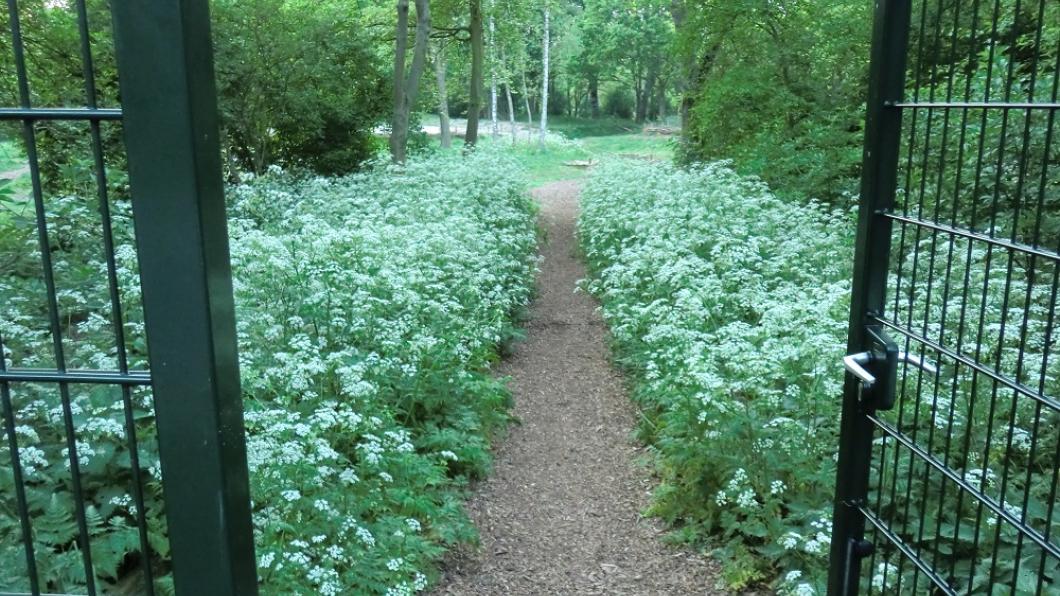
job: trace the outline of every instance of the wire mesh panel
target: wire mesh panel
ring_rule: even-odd
[[[5,238],[0,245],[5,266],[0,287],[0,350],[0,388],[8,449],[4,453],[3,501],[10,516],[0,524],[0,591],[98,593],[108,586],[127,586],[152,595],[158,554],[167,550],[153,418],[130,204],[124,188],[124,151],[118,140],[120,111],[114,108],[117,91],[108,14],[85,4],[11,2],[5,12],[3,102],[12,107],[3,110],[6,190],[0,213]],[[56,78],[55,67],[70,69]],[[95,62],[103,54],[102,69]]]
[[[883,172],[885,187],[864,188],[858,252],[860,282],[856,280],[850,351],[869,350],[863,360],[878,378],[893,375],[893,386],[848,375],[837,519],[840,525],[833,542],[833,593],[936,594],[1060,594],[1060,507],[1057,503],[1060,462],[1060,365],[1055,350],[1056,306],[1060,265],[1060,137],[1057,127],[1060,68],[1060,3],[1052,0],[919,0],[887,3],[877,14],[877,31],[887,27],[902,34],[877,35],[869,127],[886,122],[890,132],[870,131],[866,146],[866,171]],[[887,363],[872,344],[891,344],[898,357]]]
[[[223,205],[206,2],[169,0],[113,5],[105,0],[7,0],[0,42],[0,169],[0,397],[5,442],[0,457],[0,594],[150,594],[171,592],[254,593],[256,588]]]

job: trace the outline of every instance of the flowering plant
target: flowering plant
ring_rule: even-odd
[[[830,544],[842,376],[839,366],[846,339],[853,224],[851,214],[776,198],[762,182],[737,175],[723,162],[682,170],[668,165],[625,162],[601,168],[583,191],[579,237],[594,276],[586,287],[600,299],[616,345],[616,358],[634,378],[634,396],[646,414],[640,435],[653,448],[660,483],[652,511],[677,527],[676,538],[714,545],[730,586],[770,580],[779,592],[804,595],[823,592]],[[896,230],[892,250],[896,274],[888,281],[888,316],[902,324],[913,321],[918,331],[940,345],[952,346],[1007,375],[1052,387],[1060,374],[1057,358],[1044,358],[1055,296],[1048,280],[990,265],[990,251],[978,243]],[[1059,516],[1049,516],[1058,427],[1035,401],[1001,394],[967,367],[956,368],[939,358],[943,365],[934,389],[911,368],[903,371],[897,407],[878,416],[914,439],[1012,515],[1037,527],[1060,531]],[[979,594],[995,583],[1032,585],[1041,552],[1027,547],[1016,531],[936,474],[929,474],[920,459],[877,435],[873,472],[872,499],[907,543],[948,563],[962,588]],[[869,580],[891,592],[900,576],[908,587],[918,570],[893,549],[881,549]],[[1060,577],[1060,569],[1042,562],[1046,574]],[[996,552],[993,564],[976,552]],[[921,350],[908,342],[901,349]]]
[[[426,589],[434,562],[448,545],[476,539],[459,497],[467,478],[485,473],[489,465],[489,438],[507,423],[509,395],[502,382],[488,373],[499,346],[518,336],[512,321],[529,302],[536,263],[534,215],[518,166],[499,155],[481,151],[467,157],[439,156],[413,161],[401,168],[383,165],[342,179],[297,177],[275,170],[259,178],[248,177],[228,191],[232,261],[258,567],[265,594],[409,594]],[[171,591],[162,488],[150,392],[136,391],[125,408],[121,393],[101,385],[93,390],[72,389],[71,404],[97,584],[134,589],[143,565],[151,565],[161,591]],[[50,591],[73,591],[84,585],[62,411],[53,389],[32,384],[13,394],[16,426],[42,584]],[[97,215],[85,200],[70,196],[55,203],[49,221],[59,246],[53,251],[69,368],[114,368],[116,356]],[[19,265],[0,285],[1,321],[8,366],[52,366],[30,218],[0,220],[3,256]],[[129,201],[114,202],[116,251],[128,353],[133,369],[147,366]],[[18,517],[0,516],[0,588],[25,592],[26,572]],[[3,449],[0,487],[4,506],[15,512],[10,455]],[[154,556],[144,561],[136,526],[143,519]],[[138,510],[130,483],[137,471],[143,477],[144,511]],[[136,466],[127,439],[130,426],[139,438]]]

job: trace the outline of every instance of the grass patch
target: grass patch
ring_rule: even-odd
[[[658,160],[672,160],[674,146],[673,137],[657,135],[638,134],[633,134],[584,138],[581,142],[587,152],[597,159],[611,155],[635,157]]]
[[[564,117],[550,117],[548,140],[543,148],[539,143],[537,131],[528,132],[521,121],[518,141],[513,144],[508,122],[502,124],[502,135],[496,140],[492,139],[490,122],[487,118],[480,121],[479,142],[482,147],[496,146],[505,148],[524,166],[531,187],[556,181],[585,178],[594,168],[569,165],[573,162],[600,162],[612,157],[630,157],[653,161],[672,161],[676,137],[666,135],[644,134],[642,126],[630,120],[613,118],[579,119]],[[420,114],[419,123],[424,126],[438,126],[439,120],[435,113]],[[432,136],[427,139],[428,150],[439,151],[439,137]],[[453,137],[453,152],[463,149],[463,138]],[[458,125],[462,131],[464,121],[460,119]]]
[[[553,116],[549,120],[549,129],[562,134],[568,138],[575,139],[583,139],[591,137],[598,137],[639,134],[644,126],[631,120],[612,118],[589,119],[573,118],[562,116],[557,117]]]

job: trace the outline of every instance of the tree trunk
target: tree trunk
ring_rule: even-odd
[[[470,12],[470,38],[472,59],[469,95],[468,115],[465,136],[465,146],[469,148],[474,147],[477,142],[479,113],[481,109],[481,92],[483,81],[483,35],[481,5],[481,0],[470,0],[469,4]]]
[[[398,0],[396,7],[397,17],[394,67],[393,73],[392,120],[389,142],[390,150],[393,161],[399,163],[404,162],[408,130],[408,122],[404,114],[405,96],[405,78],[408,30],[408,18],[409,4],[408,0]]]
[[[646,121],[650,115],[652,110],[652,103],[655,98],[655,87],[657,76],[657,70],[655,66],[649,66],[647,75],[643,90],[643,97],[638,115],[638,122],[642,123]]]
[[[498,103],[498,88],[496,68],[496,55],[495,24],[494,17],[491,13],[488,23],[489,29],[490,63],[491,87],[490,108],[492,131],[492,138],[497,139],[500,134],[499,123],[497,111]]]
[[[513,140],[513,145],[517,140],[517,128],[516,117],[514,113],[514,107],[510,81],[509,64],[502,48],[501,53],[501,64],[504,65],[506,74],[503,81],[504,89],[507,101],[508,118],[509,118]]]
[[[657,82],[656,118],[661,122],[665,122],[667,115],[667,99],[666,94],[668,81],[661,79]]]
[[[415,0],[417,15],[416,35],[412,62],[406,75],[405,68],[407,50],[408,0],[398,0],[397,7],[398,20],[396,33],[392,130],[390,138],[390,147],[392,158],[396,163],[403,163],[406,158],[408,131],[411,109],[417,97],[420,79],[425,65],[428,37],[430,29],[429,10],[429,0]]]
[[[437,49],[435,59],[435,70],[439,99],[440,142],[442,148],[450,148],[452,145],[452,140],[447,93],[446,76],[446,65],[445,46],[439,42]]]
[[[595,119],[599,118],[600,114],[599,87],[599,83],[598,76],[594,73],[588,78],[588,93],[591,118]]]
[[[513,100],[510,86],[506,81],[504,85],[507,99],[507,104],[511,129],[513,145],[517,140],[517,134],[518,130],[516,118],[514,111]]]
[[[528,130],[532,130],[533,126],[532,115],[532,111],[530,101],[530,96],[527,83],[525,70],[521,71],[522,93],[524,100],[528,126]]]
[[[647,118],[650,108],[650,103],[654,94],[654,90],[655,80],[657,76],[655,65],[648,65],[647,70],[642,78],[638,73],[636,88],[636,102],[635,121],[638,123],[644,123]]]
[[[549,79],[550,29],[550,8],[546,0],[544,8],[544,19],[543,42],[542,65],[543,70],[542,83],[540,134],[539,140],[541,148],[545,148],[547,130],[548,108]]]

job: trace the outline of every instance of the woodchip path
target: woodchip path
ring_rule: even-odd
[[[532,308],[527,338],[500,367],[499,374],[511,376],[516,414],[521,421],[498,448],[494,473],[478,486],[468,508],[482,535],[481,549],[456,554],[448,562],[437,595],[630,595],[719,594],[716,567],[700,555],[663,544],[658,522],[641,517],[653,485],[647,469],[636,464],[640,451],[631,438],[636,414],[619,376],[608,363],[607,330],[592,298],[575,290],[575,283],[587,274],[576,254],[574,232],[579,188],[576,182],[557,182],[534,190],[541,207],[541,223],[546,233],[537,298]]]

